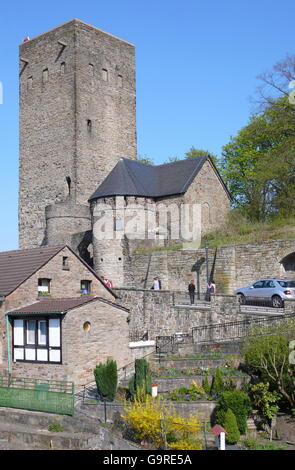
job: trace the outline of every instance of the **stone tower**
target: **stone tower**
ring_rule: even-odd
[[[74,19],[20,45],[20,174],[19,203],[19,227],[20,249],[47,244],[70,243],[71,236],[77,232],[82,233],[91,229],[89,206],[87,200],[121,157],[136,159],[136,107],[135,84],[135,53],[133,45],[76,19]]]

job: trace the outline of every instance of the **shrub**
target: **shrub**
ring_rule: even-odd
[[[206,393],[204,389],[201,385],[198,385],[194,380],[189,387],[181,387],[177,389],[170,391],[167,397],[173,401],[195,401],[200,399],[206,397]]]
[[[204,381],[203,382],[203,388],[206,394],[209,395],[210,395],[210,391],[211,389],[208,379],[208,377],[206,376]]]
[[[197,418],[193,416],[186,418],[177,414],[173,409],[169,408],[162,403],[159,397],[155,399],[147,394],[144,401],[139,400],[135,397],[134,403],[129,406],[125,405],[124,412],[121,416],[131,427],[134,432],[137,439],[144,439],[149,441],[157,448],[164,448],[167,443],[166,436],[169,448],[185,450],[193,448],[188,446],[194,445],[196,450],[202,447],[196,439],[200,430],[200,423]]]
[[[269,392],[269,383],[260,382],[260,383],[251,386],[250,391],[251,389],[252,399],[254,404],[262,414],[266,420],[270,421],[274,417],[278,410],[278,406],[276,404],[280,398],[280,394],[276,392]]]
[[[241,434],[245,434],[247,427],[247,419],[251,410],[250,398],[247,394],[239,390],[234,390],[232,391],[223,392],[218,400],[218,404],[216,410],[216,422],[221,425],[225,427],[225,416],[228,409],[231,409],[236,417],[238,428]]]
[[[117,369],[117,362],[111,359],[108,359],[106,364],[100,363],[94,370],[94,374],[98,392],[99,396],[105,399],[113,401],[115,397],[116,393],[118,380]]]
[[[222,374],[219,368],[217,368],[215,372],[214,378],[213,378],[211,386],[211,392],[210,390],[211,395],[219,395],[223,392],[225,391],[225,385],[222,376]]]
[[[135,396],[144,398],[146,394],[151,394],[151,375],[149,366],[148,362],[144,359],[135,359],[135,373],[133,377],[129,382],[129,393],[131,398],[134,400]]]
[[[282,395],[284,402],[290,409],[294,407],[295,403],[294,383],[295,377],[295,367],[290,367],[289,358],[290,351],[289,347],[290,337],[295,334],[295,322],[293,318],[270,326],[262,328],[256,327],[251,329],[249,337],[245,340],[244,345],[245,363],[251,374],[255,374],[259,377],[261,382],[269,383],[271,391],[277,391]]]
[[[226,410],[224,422],[224,427],[227,432],[226,437],[226,442],[229,444],[234,444],[238,442],[240,438],[240,434],[236,418],[232,410],[230,408]]]
[[[62,432],[64,431],[64,427],[57,423],[54,423],[49,425],[48,430],[51,432]]]

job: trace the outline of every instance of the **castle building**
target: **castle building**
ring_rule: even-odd
[[[128,285],[132,274],[133,254],[135,250],[189,242],[198,243],[201,235],[222,225],[230,207],[231,197],[210,156],[194,158],[158,166],[148,165],[136,160],[136,126],[135,53],[133,45],[78,20],[74,19],[20,45],[20,161],[19,228],[20,249],[44,245],[68,245],[93,267],[97,274],[111,278],[116,286]]]

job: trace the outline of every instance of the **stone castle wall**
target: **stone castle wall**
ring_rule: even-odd
[[[286,263],[282,262],[289,254],[295,258],[295,239],[269,241],[262,243],[254,243],[234,245],[227,245],[216,247],[208,247],[208,269],[216,283],[218,294],[232,294],[237,288],[245,286],[262,277],[288,277],[295,278],[294,262]],[[126,265],[129,271],[124,278],[129,280],[129,286],[126,282],[126,287],[140,288],[144,287],[144,282],[147,278],[146,286],[148,289],[154,276],[158,276],[162,279],[163,289],[170,290],[181,290],[186,291],[188,283],[193,278],[196,282],[196,286],[202,292],[206,292],[206,256],[205,249],[194,250],[164,251],[132,255],[132,264]]]
[[[142,335],[147,332],[149,340],[155,340],[157,336],[170,336],[176,333],[191,334],[193,327],[199,327],[217,324],[223,324],[231,322],[242,321],[249,318],[254,318],[265,317],[265,313],[253,312],[246,313],[240,310],[236,296],[222,295],[214,295],[209,305],[205,305],[201,303],[197,303],[192,307],[189,305],[178,305],[175,301],[176,296],[181,293],[166,291],[156,291],[140,289],[126,289],[115,289],[116,294],[120,297],[120,303],[125,307],[130,308],[129,321],[130,332]],[[286,313],[295,313],[295,301],[290,301],[285,309]]]
[[[72,20],[50,31],[28,41],[20,45],[20,159],[19,226],[20,248],[36,247],[46,242],[45,233],[45,207],[63,201],[69,197],[77,204],[87,204],[88,199],[121,157],[136,158],[135,86],[134,46],[107,33],[101,31],[78,20]],[[67,225],[65,219],[64,232]]]

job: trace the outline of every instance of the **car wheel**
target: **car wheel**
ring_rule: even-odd
[[[240,305],[244,305],[246,303],[246,299],[244,295],[240,293],[238,295],[238,300],[240,304]]]
[[[276,308],[280,308],[283,307],[283,301],[280,296],[277,295],[272,297],[272,306]]]

